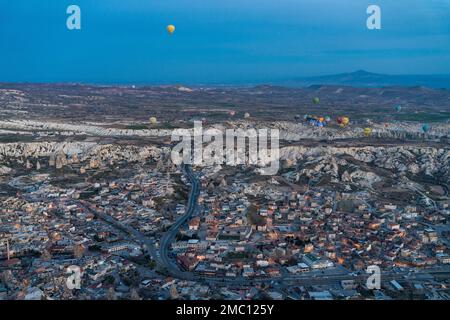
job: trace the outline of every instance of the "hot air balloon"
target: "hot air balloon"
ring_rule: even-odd
[[[430,130],[430,125],[428,124],[424,124],[422,127],[423,132],[426,133]]]
[[[397,113],[401,111],[402,109],[401,105],[395,105],[394,108],[395,109]]]
[[[331,117],[330,116],[326,116],[325,119],[326,122],[330,122],[331,121]]]
[[[157,122],[157,118],[155,117],[150,117],[150,119],[149,120],[152,125],[156,124]]]
[[[337,119],[337,123],[342,127],[344,127],[348,125],[350,121],[351,120],[347,117],[338,117]]]
[[[171,24],[167,26],[167,30],[169,34],[173,34],[175,30],[175,26]]]
[[[313,104],[317,105],[318,104],[320,103],[320,99],[318,97],[314,97],[312,100]]]
[[[249,118],[250,116],[250,115],[247,111],[244,115],[244,118]]]
[[[366,127],[368,128],[364,128],[364,134],[367,138],[368,137],[370,136],[372,132],[372,128]]]
[[[229,114],[230,116],[234,116],[236,112],[234,111],[230,111]]]
[[[305,119],[307,123],[308,123],[313,126],[320,127],[324,127],[326,124],[325,119],[324,117],[312,116],[306,115]]]

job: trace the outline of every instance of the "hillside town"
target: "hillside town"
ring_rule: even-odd
[[[110,162],[65,160],[61,166],[51,156],[47,163],[42,159],[39,168],[25,161],[22,175],[11,179],[9,185],[16,194],[2,194],[0,222],[2,283],[0,293],[4,299],[202,299],[213,297],[228,299],[325,299],[398,298],[407,295],[443,299],[448,299],[447,278],[438,275],[449,268],[450,258],[448,250],[450,199],[432,201],[420,197],[406,205],[374,196],[366,191],[298,183],[292,177],[293,166],[285,169],[283,173],[264,180],[244,168],[197,168],[195,173],[201,185],[196,208],[190,217],[177,231],[174,241],[170,243],[170,258],[180,270],[192,276],[177,278],[158,258],[162,235],[169,230],[174,221],[186,214],[190,182],[181,169],[160,158],[143,163],[113,163],[115,174],[109,170]],[[378,266],[389,280],[378,291],[368,290],[361,279],[367,278],[366,269],[372,265]],[[72,266],[78,266],[82,272],[81,289],[69,290],[67,286],[68,270]],[[356,182],[341,174],[339,180]]]
[[[344,125],[312,116],[270,121],[272,106],[260,109],[257,115],[214,107],[206,118],[195,116],[198,111],[187,109],[168,125],[174,113],[162,113],[143,121],[139,110],[118,119],[119,108],[101,121],[78,121],[76,112],[71,111],[58,118],[51,116],[51,109],[69,100],[65,97],[36,96],[27,84],[23,88],[0,90],[0,178],[0,300],[260,300],[363,300],[417,299],[446,300],[450,299],[450,228],[448,223],[450,211],[449,185],[450,175],[449,123],[441,120],[426,129],[419,122],[401,121],[401,112],[394,111],[399,121],[386,123],[385,114],[371,114],[370,133],[366,116],[358,117]],[[277,128],[280,132],[278,173],[264,176],[258,168],[250,164],[176,164],[171,160],[175,144],[171,139],[172,128],[190,128],[195,120],[214,130]],[[192,101],[198,103],[205,95],[239,97],[262,99],[277,90],[282,102],[288,95],[301,100],[306,92],[268,87],[234,89],[183,89],[179,87],[149,88],[82,88],[60,87],[67,94],[79,93],[79,103],[96,103],[120,94],[132,96],[141,90],[142,95],[178,101],[180,95],[197,94]],[[379,285],[370,285],[371,270],[380,270]],[[374,103],[379,100],[379,89],[373,89],[369,94]],[[438,114],[433,105],[426,105],[428,112]],[[415,104],[421,98],[409,92]],[[37,103],[43,107],[38,112],[33,106]],[[435,92],[444,101],[442,92]]]

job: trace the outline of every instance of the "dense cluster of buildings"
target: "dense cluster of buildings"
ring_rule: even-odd
[[[182,231],[183,240],[174,243],[172,247],[180,264],[187,270],[208,275],[231,277],[278,277],[286,273],[297,274],[319,269],[327,269],[341,266],[350,271],[361,271],[372,265],[378,265],[384,270],[391,270],[396,267],[408,267],[417,268],[448,264],[449,258],[447,247],[447,240],[442,240],[432,222],[427,220],[427,212],[412,206],[401,208],[395,205],[377,203],[371,205],[365,201],[365,193],[337,193],[325,189],[311,190],[304,193],[290,192],[285,194],[283,200],[250,199],[242,192],[246,186],[236,190],[236,184],[211,191],[202,191],[199,200],[201,209],[189,222]],[[440,217],[445,220],[449,214],[449,208],[443,205],[438,212],[433,213],[433,217]]]
[[[447,267],[450,262],[448,244],[450,231],[446,223],[450,211],[448,202],[439,202],[432,208],[410,205],[402,207],[395,204],[367,200],[366,192],[338,192],[323,188],[309,188],[304,191],[292,191],[273,180],[265,183],[267,187],[257,189],[256,184],[236,176],[214,184],[207,171],[203,171],[198,205],[193,215],[181,228],[170,246],[171,256],[181,269],[196,276],[192,281],[177,279],[160,270],[147,253],[146,241],[151,240],[157,244],[174,221],[186,213],[186,199],[173,197],[175,189],[190,185],[178,170],[169,175],[158,170],[141,171],[130,176],[81,182],[65,186],[51,183],[49,174],[31,178],[30,187],[14,196],[4,197],[0,205],[0,299],[261,299],[381,299],[415,297],[438,299],[448,299],[448,279],[437,280],[431,277],[385,281],[381,290],[369,290],[360,279],[340,280],[324,285],[313,281],[324,276],[364,275],[369,266],[378,265],[384,274],[393,275]],[[82,287],[70,290],[67,284],[72,266],[79,267]],[[296,285],[296,281],[307,282],[312,279],[310,284]],[[16,180],[16,184],[26,185],[26,181]]]
[[[169,196],[173,191],[170,177],[159,172],[151,171],[144,174],[138,174],[128,179],[94,183],[79,183],[74,187],[69,188],[57,187],[50,183],[50,177],[44,175],[37,187],[32,180],[33,188],[15,196],[2,198],[0,209],[0,299],[76,299],[130,298],[138,296],[136,289],[141,285],[140,280],[145,275],[152,274],[153,265],[145,255],[142,241],[132,238],[127,231],[126,226],[134,227],[141,232],[150,236],[164,228],[171,221],[157,210],[157,200]],[[70,290],[66,282],[70,275],[69,268],[74,266],[79,268],[82,277],[80,290]],[[138,272],[138,266],[146,266],[143,274]],[[106,216],[114,217],[111,221],[101,218]]]

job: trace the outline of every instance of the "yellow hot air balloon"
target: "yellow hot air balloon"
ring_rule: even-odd
[[[175,26],[170,24],[170,25],[167,26],[167,30],[169,34],[173,34],[175,30]]]
[[[157,122],[157,118],[155,117],[150,117],[150,119],[149,120],[152,125],[156,124]]]
[[[368,137],[371,135],[372,131],[372,129],[370,128],[364,128],[364,134],[367,138]]]

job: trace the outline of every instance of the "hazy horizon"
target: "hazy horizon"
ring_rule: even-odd
[[[425,82],[428,77],[442,77],[447,81],[440,86],[427,85],[431,88],[442,88],[450,90],[448,86],[450,82],[450,74],[412,74],[408,75],[392,74],[383,74],[375,73],[365,70],[356,70],[354,71],[332,74],[326,74],[301,77],[285,79],[277,79],[269,81],[261,81],[209,82],[158,82],[154,81],[128,82],[121,82],[107,81],[103,82],[89,81],[49,81],[45,82],[33,81],[0,81],[0,84],[25,85],[71,85],[94,86],[130,86],[134,85],[139,86],[185,86],[198,87],[202,86],[219,87],[248,87],[265,85],[269,85],[291,87],[308,87],[314,85],[338,85],[358,88],[369,87],[377,88],[382,87],[396,86],[398,84],[386,85],[382,83],[373,85],[351,84],[343,82],[335,83],[330,83],[310,82],[314,79],[318,79],[343,75],[348,75],[355,74],[362,71],[372,75],[400,77],[425,77]],[[407,83],[399,85],[406,88],[418,86]]]

